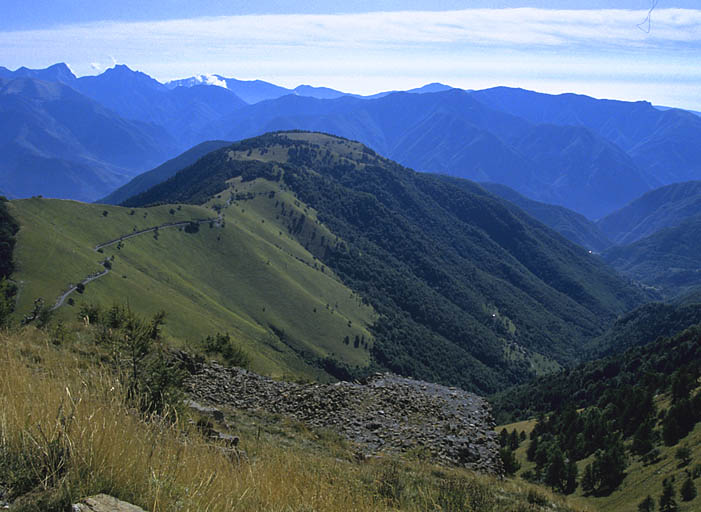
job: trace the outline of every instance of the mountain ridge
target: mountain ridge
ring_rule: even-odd
[[[174,141],[159,127],[135,121],[125,120],[101,105],[60,82],[48,82],[31,78],[15,78],[10,80],[0,79],[0,101],[1,123],[0,145],[2,156],[0,167],[3,189],[15,197],[23,197],[40,194],[49,197],[64,197],[93,200],[125,182],[129,178],[177,150]]]
[[[602,320],[625,310],[643,297],[605,268],[599,260],[509,204],[487,193],[476,183],[469,192],[450,185],[433,175],[413,172],[352,141],[318,133],[283,132],[243,141],[209,154],[161,184],[123,203],[127,208],[166,202],[202,202],[226,187],[227,180],[240,177],[244,182],[261,178],[290,188],[301,201],[318,211],[318,220],[340,239],[334,244],[306,241],[317,258],[340,275],[344,282],[370,301],[382,319],[373,329],[376,340],[372,350],[379,362],[392,370],[435,379],[471,379],[459,382],[477,389],[491,389],[504,379],[519,379],[530,351],[545,353],[565,363],[574,356],[571,336],[566,344],[554,331],[546,333],[534,317],[547,316],[546,324],[560,325],[575,338],[599,331]],[[292,234],[305,225],[303,218],[289,220]],[[486,369],[497,365],[502,368],[500,378]],[[442,375],[436,371],[436,361],[448,368]],[[472,344],[475,337],[482,339],[479,347]]]
[[[696,163],[701,157],[693,142],[701,136],[701,118],[679,110],[660,110],[645,102],[602,100],[574,94],[552,95],[502,87],[480,91],[465,91],[434,83],[408,92],[385,93],[362,98],[326,88],[299,86],[296,91],[260,81],[229,80],[238,86],[271,88],[274,98],[249,105],[225,87],[209,85],[171,88],[124,65],[116,66],[97,76],[75,78],[64,64],[45,70],[18,70],[71,81],[70,86],[116,111],[122,117],[156,124],[174,139],[177,150],[168,153],[168,158],[206,140],[237,140],[281,129],[304,129],[332,133],[360,141],[388,157],[418,170],[502,183],[533,200],[557,204],[573,209],[593,220],[602,218],[649,190],[670,181],[698,179],[701,172]],[[334,99],[320,99],[298,94],[310,94]],[[225,83],[214,75],[213,80]]]
[[[665,186],[650,191],[597,222],[597,226],[614,241],[621,245],[629,244],[653,234],[660,229],[677,226],[686,219],[701,213],[701,181],[690,181]]]

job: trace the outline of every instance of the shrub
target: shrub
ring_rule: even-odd
[[[678,447],[675,453],[675,457],[679,462],[679,466],[682,467],[689,465],[691,461],[691,451],[688,446],[684,445],[679,447]]]
[[[207,336],[202,342],[204,353],[211,355],[220,355],[227,365],[247,368],[250,364],[250,356],[242,349],[237,345],[233,343],[228,333],[225,334],[217,333],[213,336]]]

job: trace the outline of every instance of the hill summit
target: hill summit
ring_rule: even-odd
[[[371,349],[374,363],[395,372],[437,382],[456,384],[477,391],[491,391],[577,359],[578,347],[586,340],[601,333],[606,323],[641,301],[641,294],[604,265],[598,257],[564,239],[511,204],[493,196],[477,185],[469,182],[459,187],[431,175],[417,173],[383,157],[359,143],[326,134],[294,131],[269,134],[240,142],[208,154],[166,181],[122,203],[132,207],[166,203],[204,204],[216,197],[246,200],[240,185],[253,182],[269,187],[268,199],[275,216],[298,241],[379,314],[371,329],[375,340]],[[274,197],[280,188],[292,192],[297,201],[316,212],[315,220]]]

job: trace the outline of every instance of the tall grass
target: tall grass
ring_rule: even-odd
[[[264,437],[242,435],[241,445],[248,453],[243,458],[205,439],[182,417],[174,421],[150,417],[128,407],[127,390],[108,368],[101,367],[84,354],[89,346],[55,347],[41,330],[27,329],[17,334],[0,333],[0,486],[7,490],[20,510],[70,510],[69,504],[86,496],[103,492],[138,505],[150,511],[220,511],[243,510],[295,511],[461,510],[514,510],[527,505],[526,491],[504,481],[459,470],[447,470],[421,463],[375,461],[359,463],[330,450],[328,454],[282,445]]]

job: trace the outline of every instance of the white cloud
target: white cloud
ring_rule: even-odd
[[[208,85],[212,85],[227,88],[227,85],[225,81],[221,79],[214,75],[201,75],[202,82]]]
[[[105,55],[163,80],[210,73],[247,79],[262,78],[293,87],[296,80],[362,93],[441,80],[462,87],[474,87],[474,83],[553,83],[579,83],[582,92],[587,82],[619,84],[611,90],[623,90],[623,83],[646,91],[657,90],[661,101],[669,89],[678,83],[701,85],[701,10],[681,9],[655,9],[649,35],[636,27],[647,15],[644,10],[549,10],[524,8],[520,9],[471,9],[458,11],[394,12],[336,15],[274,15],[217,17],[150,22],[104,22],[20,32],[0,32],[0,60],[5,65],[26,65],[35,67],[59,61],[84,62],[84,68],[75,67],[79,74],[91,72],[90,63]],[[686,101],[701,109],[701,100],[691,96]],[[220,86],[215,76],[204,74],[208,81]],[[400,76],[412,84],[397,84]]]

